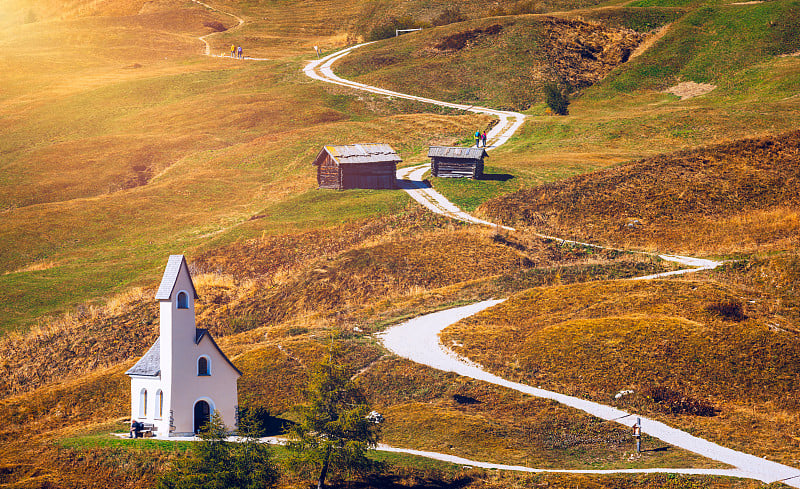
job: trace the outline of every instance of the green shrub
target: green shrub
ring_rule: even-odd
[[[272,487],[278,482],[279,474],[273,461],[271,449],[268,444],[262,443],[250,433],[244,433],[244,440],[240,442],[228,441],[227,430],[218,411],[215,411],[211,419],[200,432],[201,441],[194,445],[191,453],[181,459],[168,471],[159,478],[157,486],[161,489],[203,489],[220,488],[233,489],[237,488],[246,489],[257,487]]]
[[[562,115],[567,115],[569,102],[567,92],[566,94],[566,89],[560,89],[556,83],[551,82],[546,84],[545,84],[543,88],[545,96],[545,101],[547,105],[555,114]]]

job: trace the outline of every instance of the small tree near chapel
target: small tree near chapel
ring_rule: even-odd
[[[317,475],[317,488],[322,489],[329,474],[345,477],[355,475],[362,475],[374,469],[375,463],[366,457],[367,450],[377,445],[379,425],[366,418],[371,410],[361,390],[351,378],[347,368],[338,362],[339,355],[331,353],[327,359],[313,368],[306,389],[306,403],[297,408],[299,421],[288,430],[289,442],[286,447],[290,450],[289,466],[306,476]]]
[[[172,469],[161,476],[158,482],[158,489],[261,489],[274,486],[280,476],[273,461],[270,447],[266,443],[261,443],[248,426],[240,426],[240,441],[229,441],[228,431],[219,412],[215,411],[209,421],[201,430],[200,435],[201,441],[195,443],[190,453],[177,461]]]

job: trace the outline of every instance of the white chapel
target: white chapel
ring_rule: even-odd
[[[160,304],[160,337],[140,360],[125,373],[131,378],[131,419],[153,426],[153,432],[157,437],[188,436],[197,433],[215,410],[219,411],[226,426],[233,431],[236,424],[236,414],[238,402],[237,381],[241,374],[221,350],[207,330],[196,328],[194,304],[197,296],[184,255],[170,255],[156,298]]]

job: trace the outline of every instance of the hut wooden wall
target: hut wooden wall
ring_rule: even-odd
[[[331,156],[326,154],[324,160],[318,167],[318,184],[320,188],[335,189],[341,189],[341,184],[340,171],[338,166]]]
[[[470,160],[440,157],[436,157],[432,159],[432,172],[433,176],[447,178],[481,178],[484,168],[483,161],[478,159]]]
[[[391,189],[395,188],[396,174],[396,164],[392,162],[381,162],[377,163],[365,163],[359,164],[341,165],[342,189],[353,189],[357,188],[368,189]]]

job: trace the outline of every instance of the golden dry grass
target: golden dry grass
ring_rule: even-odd
[[[764,252],[742,257],[738,260],[727,263],[715,270],[711,275],[713,279],[736,286],[759,291],[771,305],[776,315],[770,324],[775,328],[784,329],[800,334],[800,297],[796,292],[800,279],[800,254],[796,249],[781,253]]]
[[[724,254],[774,249],[781,250],[800,244],[800,203],[796,189],[800,176],[797,171],[800,154],[800,132],[791,132],[779,136],[748,140],[661,156],[520,191],[485,203],[479,210],[487,217],[549,234],[611,244],[628,248],[640,248],[706,254]]]
[[[634,409],[665,419],[671,424],[696,429],[696,433],[726,445],[769,456],[792,465],[800,456],[797,428],[800,411],[798,363],[800,356],[800,341],[795,333],[769,326],[782,315],[770,299],[755,292],[703,282],[653,281],[649,282],[607,282],[535,289],[516,295],[506,303],[444,331],[444,343],[459,342],[455,349],[503,376],[550,389]],[[652,393],[658,388],[666,388],[683,400],[686,410],[695,402],[718,408],[719,416],[701,417],[672,411],[666,401],[660,403]],[[637,393],[615,402],[614,394],[629,388]],[[768,428],[770,422],[775,422],[789,439]],[[749,423],[752,429],[741,429]]]
[[[138,487],[149,484],[172,455],[124,450],[54,448],[49,442],[126,416],[128,390],[123,371],[155,338],[157,322],[152,293],[167,254],[185,252],[195,264],[200,326],[212,328],[225,350],[245,373],[240,386],[243,403],[281,412],[296,402],[307,365],[324,353],[330,335],[340,338],[360,379],[397,425],[386,435],[437,449],[479,432],[489,434],[493,444],[484,446],[473,436],[465,440],[463,453],[483,456],[494,449],[518,461],[544,448],[567,462],[570,438],[540,439],[579,424],[578,445],[611,464],[620,463],[620,455],[587,440],[598,434],[613,438],[617,433],[573,412],[430,371],[420,374],[401,362],[379,360],[381,351],[353,326],[372,332],[411,314],[540,285],[619,277],[662,270],[660,263],[563,248],[519,235],[498,239],[487,231],[472,231],[408,210],[403,194],[313,192],[314,176],[309,162],[321,145],[376,139],[394,144],[409,161],[420,161],[427,143],[460,140],[470,127],[487,124],[485,116],[422,113],[419,105],[360,95],[310,82],[299,73],[300,57],[317,44],[325,50],[346,43],[348,23],[357,17],[364,2],[302,1],[288,11],[283,3],[221,3],[248,20],[247,26],[210,37],[214,51],[234,42],[245,46],[245,53],[279,60],[252,65],[202,57],[199,36],[211,32],[209,21],[233,27],[233,19],[188,3],[130,0],[35,0],[0,4],[0,10],[17,16],[11,22],[0,12],[3,88],[0,92],[0,171],[0,259],[0,316],[3,326],[40,326],[0,340],[0,373],[3,379],[0,413],[7,421],[0,431],[0,483],[24,487]],[[602,487],[750,487],[749,483],[703,478],[672,480],[657,477],[497,476],[475,473],[453,487],[581,486]],[[722,401],[720,417],[693,419],[693,426],[739,442],[744,432],[767,433],[770,413],[789,433],[798,416],[788,404]],[[797,218],[792,207],[773,207],[751,216],[727,216],[726,227],[766,235],[775,243]],[[585,169],[584,160],[596,157],[599,166],[627,159],[630,150],[573,147],[547,156],[547,172],[560,175]],[[785,310],[793,280],[771,285],[783,299],[765,299],[763,309]],[[426,421],[438,431],[411,441],[407,432],[416,421]],[[729,282],[754,281],[758,274],[781,265],[758,265],[745,277],[733,270]],[[455,393],[482,398],[479,407],[453,406],[450,396]],[[667,319],[653,323],[682,334],[695,324]],[[498,157],[529,167],[529,152]],[[763,377],[742,372],[741,381],[762,386]],[[528,128],[516,150],[539,137]],[[564,326],[590,332],[593,326],[576,320]],[[646,324],[630,320],[628,331],[651,331]],[[31,7],[39,21],[18,23]],[[408,476],[411,486],[440,485]],[[52,320],[43,317],[60,311],[72,311]],[[679,460],[703,463],[674,451]],[[20,442],[42,436],[45,444]],[[523,449],[505,446],[515,439]],[[374,217],[399,212],[400,217]]]
[[[674,448],[645,453],[642,457],[632,456],[632,439],[628,430],[550,401],[535,398],[449,373],[442,372],[401,359],[386,356],[357,377],[386,419],[382,434],[383,440],[392,445],[452,454],[476,460],[534,467],[638,467],[682,465],[707,468],[715,463]],[[652,448],[666,446],[657,441],[649,439]]]
[[[457,302],[488,298],[534,286],[637,275],[666,270],[659,261],[612,252],[601,254],[590,248],[567,247],[534,239],[517,242],[515,238],[495,235],[489,230],[468,228],[419,210],[393,216],[359,221],[326,229],[240,241],[206,253],[190,263],[200,297],[197,304],[197,323],[211,330],[234,355],[248,352],[279,331],[278,338],[296,332],[350,331],[356,324],[364,331],[375,331],[399,317]],[[157,309],[151,288],[131,288],[101,304],[81,305],[76,312],[41,321],[33,331],[10,334],[0,340],[1,392],[11,393],[27,392],[71,376],[122,363],[143,353],[156,338],[158,329]],[[224,337],[250,331],[229,340]]]

